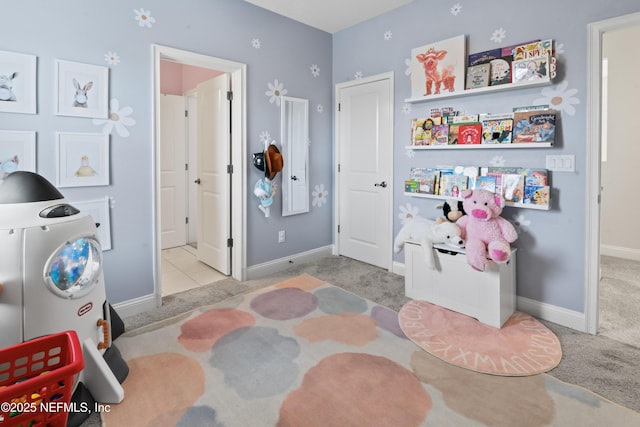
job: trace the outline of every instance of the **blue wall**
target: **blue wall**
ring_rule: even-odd
[[[101,132],[103,127],[86,118],[56,116],[54,108],[55,90],[54,61],[58,59],[110,67],[110,98],[119,100],[120,110],[130,106],[135,124],[127,127],[129,135],[122,138],[114,127],[111,133],[111,184],[107,187],[82,187],[61,189],[66,198],[73,201],[91,200],[105,196],[112,197],[111,220],[113,250],[105,252],[104,266],[108,297],[113,304],[153,293],[153,160],[151,80],[152,74],[151,44],[158,44],[247,64],[247,153],[260,151],[264,145],[260,138],[265,131],[279,144],[280,134],[280,108],[266,93],[277,78],[289,95],[310,100],[310,183],[312,192],[316,185],[331,189],[332,139],[331,35],[238,0],[161,0],[134,2],[127,0],[96,1],[76,0],[45,1],[40,0],[22,0],[3,5],[4,22],[0,29],[0,50],[38,56],[37,115],[0,113],[0,130],[35,130],[37,134],[37,172],[56,183],[55,136],[56,131],[83,132]],[[311,213],[283,218],[281,214],[281,193],[277,196],[269,219],[257,208],[258,201],[253,195],[253,185],[262,174],[251,165],[246,178],[247,195],[247,266],[251,266],[331,244],[332,201],[311,207]],[[155,21],[149,26],[139,26],[136,16],[141,7]],[[117,64],[108,64],[103,56],[114,51],[120,59]],[[286,230],[287,242],[277,244],[277,230]],[[314,64],[320,71],[315,77],[311,69]],[[280,174],[275,181],[280,186]]]
[[[110,98],[119,100],[120,108],[131,107],[135,125],[128,127],[128,138],[111,131],[111,186],[62,189],[69,200],[87,200],[109,195],[113,201],[111,212],[113,249],[105,253],[105,274],[108,296],[113,304],[153,293],[152,157],[151,44],[159,44],[247,64],[247,132],[249,153],[261,150],[260,135],[264,132],[279,140],[279,109],[266,93],[276,79],[283,83],[288,95],[310,99],[310,183],[312,192],[318,185],[329,191],[327,203],[311,206],[311,213],[281,218],[279,196],[268,220],[257,208],[251,189],[261,174],[250,166],[247,178],[247,267],[332,244],[333,201],[332,99],[334,84],[354,79],[357,72],[365,77],[392,70],[395,74],[394,182],[403,183],[411,166],[503,163],[507,166],[544,167],[547,154],[576,154],[576,173],[552,173],[553,210],[545,211],[506,208],[503,216],[521,223],[518,242],[518,295],[579,312],[584,310],[584,280],[585,209],[587,23],[640,11],[638,0],[607,2],[596,0],[570,1],[460,1],[457,16],[450,11],[454,4],[420,0],[331,36],[239,0],[159,0],[136,3],[124,0],[104,2],[80,0],[21,0],[5,5],[0,33],[0,50],[30,54],[38,57],[38,115],[0,113],[1,130],[37,130],[37,171],[55,182],[55,131],[98,132],[103,128],[89,119],[54,115],[55,81],[54,64],[55,58],[110,67]],[[554,86],[432,102],[405,104],[404,99],[410,97],[410,79],[406,72],[412,48],[465,33],[469,53],[538,38],[553,38],[558,45],[559,76]],[[547,96],[550,90],[564,100],[558,145],[552,149],[447,151],[416,152],[414,157],[407,156],[410,117],[425,116],[431,107],[449,106],[470,112],[505,112],[518,105],[530,105]],[[399,212],[409,204],[425,217],[437,216],[436,201],[406,198],[399,184],[394,189],[394,235],[400,228]],[[135,10],[145,9],[155,21],[150,27],[139,27]],[[103,55],[115,51],[121,62],[109,66]],[[277,230],[287,230],[287,243],[277,244]],[[501,27],[506,35],[498,42],[492,41],[492,34]],[[314,64],[321,70],[316,78],[310,70]],[[403,262],[403,253],[394,259]]]
[[[334,84],[354,79],[356,73],[365,77],[392,70],[395,74],[394,179],[397,184],[394,190],[394,235],[401,227],[399,216],[406,209],[416,210],[422,216],[433,218],[441,213],[434,208],[440,201],[405,197],[401,184],[408,176],[409,169],[414,166],[503,164],[507,166],[545,167],[545,156],[555,154],[575,154],[576,172],[551,172],[552,206],[551,211],[505,208],[503,216],[519,224],[519,237],[514,246],[518,248],[517,292],[519,296],[580,312],[584,311],[585,259],[586,152],[586,113],[587,25],[592,22],[639,11],[640,3],[636,0],[628,0],[604,3],[598,0],[568,1],[539,0],[535,2],[490,0],[484,1],[436,2],[429,0],[417,0],[408,5],[335,34],[333,40]],[[412,97],[407,62],[413,48],[457,36],[466,34],[468,54],[537,39],[555,39],[558,53],[558,76],[553,86],[417,103],[405,103],[404,99]],[[555,147],[546,149],[520,149],[407,151],[411,117],[427,117],[431,108],[450,106],[469,113],[509,113],[513,107],[544,103],[553,105],[553,96],[564,101],[554,108],[561,110],[560,137]],[[503,33],[504,37],[491,40],[496,33]],[[395,260],[403,262],[403,253],[395,256]]]

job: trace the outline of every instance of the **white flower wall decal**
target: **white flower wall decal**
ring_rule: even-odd
[[[460,13],[462,9],[462,5],[459,3],[457,3],[452,6],[451,5],[450,11],[452,15],[456,16]]]
[[[269,102],[274,103],[279,107],[281,103],[281,96],[286,95],[288,91],[284,87],[283,83],[279,82],[276,78],[273,83],[268,83],[269,90],[264,93],[270,97]]]
[[[102,131],[104,133],[111,133],[115,127],[115,129],[118,135],[124,138],[128,137],[130,134],[126,126],[133,126],[136,122],[133,118],[129,116],[133,113],[133,109],[129,106],[124,107],[121,109],[118,99],[112,98],[110,101],[110,111],[108,119],[93,119],[93,125],[103,126]]]
[[[322,113],[324,112],[324,108],[322,104],[318,104],[317,107],[317,111],[318,113]]]
[[[410,113],[411,113],[412,109],[411,104],[405,103],[402,108],[402,112],[406,115]]]
[[[397,215],[400,220],[401,224],[405,224],[407,220],[410,220],[417,216],[419,212],[419,208],[410,204],[411,203],[406,203],[406,205],[400,205],[399,208],[400,213]]]
[[[414,158],[415,156],[415,151],[412,149],[406,149],[405,152],[406,156],[410,159]]]
[[[324,190],[324,184],[319,184],[321,185],[315,185],[315,189],[312,192],[313,199],[312,204],[314,206],[320,207],[327,202],[328,190]]]
[[[406,58],[404,62],[406,67],[405,70],[405,74],[406,76],[410,76],[412,74],[412,70],[411,66],[412,66],[411,60],[410,58]]]
[[[542,97],[536,99],[532,102],[536,105],[541,105],[545,104],[550,106],[550,108],[563,111],[571,116],[574,116],[576,112],[574,105],[580,104],[580,99],[574,96],[579,91],[576,89],[568,89],[568,82],[565,80],[556,86],[543,88],[541,92]]]
[[[134,10],[135,15],[135,19],[140,27],[144,27],[151,28],[154,23],[156,22],[155,18],[151,17],[151,12],[147,10],[145,11],[142,7],[138,10]]]
[[[104,59],[107,63],[109,65],[118,65],[120,61],[120,59],[117,53],[109,51],[110,52],[105,53],[104,55]]]
[[[519,213],[512,216],[512,220],[514,225],[518,230],[519,231],[526,231],[531,223],[531,221],[527,219],[526,218],[523,214]]]
[[[269,144],[271,141],[271,137],[269,132],[268,131],[264,131],[260,133],[259,138],[260,142],[264,144]]]
[[[494,31],[490,39],[492,41],[496,43],[501,43],[504,39],[506,36],[506,32],[503,28],[499,28]]]
[[[383,37],[385,41],[389,41],[392,37],[392,33],[389,29],[388,31],[384,32]]]
[[[254,47],[256,49],[260,49],[261,45],[261,43],[259,39],[257,38],[253,38],[251,42],[252,47]]]
[[[320,68],[315,64],[314,64],[310,66],[311,73],[314,77],[318,77],[320,74]]]
[[[499,155],[492,158],[489,163],[491,166],[498,167],[504,166],[506,163],[506,161],[503,156],[502,156]]]
[[[362,79],[363,75],[364,74],[360,71],[358,71],[354,74],[354,78],[357,80]]]

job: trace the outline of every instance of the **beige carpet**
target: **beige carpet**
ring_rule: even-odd
[[[105,426],[137,425],[229,426],[329,426],[490,425],[495,426],[640,425],[640,414],[610,402],[584,389],[561,382],[546,374],[523,377],[504,377],[482,374],[453,366],[430,355],[405,337],[400,328],[396,312],[308,275],[302,275],[192,312],[121,336],[116,343],[130,365],[130,375],[124,382],[125,400],[101,415]]]

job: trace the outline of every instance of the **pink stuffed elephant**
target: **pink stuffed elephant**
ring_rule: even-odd
[[[467,190],[462,192],[464,210],[466,214],[455,223],[463,230],[463,236],[466,240],[466,251],[468,263],[475,269],[479,271],[485,271],[488,265],[487,257],[498,263],[504,263],[509,260],[511,252],[510,243],[517,239],[517,232],[512,224],[500,216],[505,202],[503,196],[481,189]]]

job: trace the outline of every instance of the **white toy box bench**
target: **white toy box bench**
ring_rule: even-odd
[[[468,265],[464,250],[436,244],[433,248],[435,261],[433,269],[429,269],[425,262],[425,256],[421,243],[409,240],[405,245],[405,293],[408,298],[426,301],[475,318],[482,323],[498,328],[502,326],[515,310],[516,302],[516,250],[512,249],[510,260],[504,264],[497,264],[491,261],[489,268],[483,272],[476,271]]]

